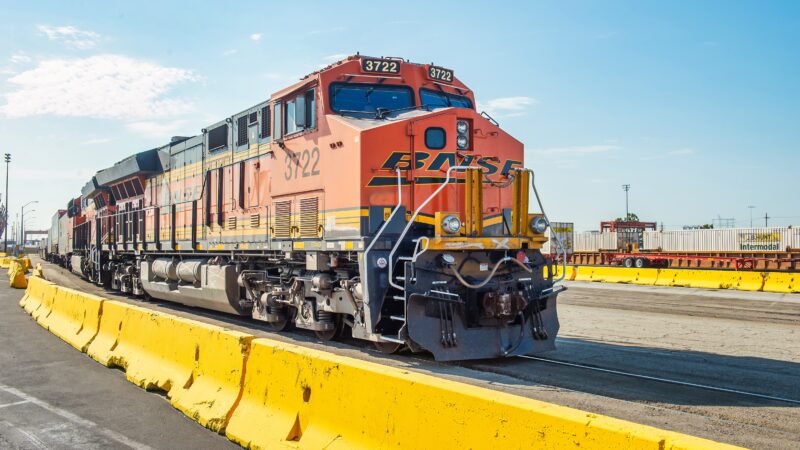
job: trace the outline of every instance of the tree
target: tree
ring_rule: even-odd
[[[628,213],[626,217],[625,218],[621,218],[619,217],[615,219],[615,222],[638,222],[639,220],[638,216],[634,213]]]

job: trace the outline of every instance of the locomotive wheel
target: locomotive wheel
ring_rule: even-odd
[[[404,344],[391,342],[373,342],[377,350],[385,354],[393,354],[398,352],[402,348]]]
[[[287,312],[287,313],[283,319],[279,321],[269,322],[268,323],[272,330],[280,332],[283,331],[288,331],[294,328],[294,317],[291,312]]]
[[[342,340],[345,336],[347,329],[347,327],[343,319],[341,314],[334,314],[334,328],[330,330],[322,331],[314,331],[317,338],[324,342],[333,341],[337,341]]]

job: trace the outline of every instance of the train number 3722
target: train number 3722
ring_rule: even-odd
[[[307,177],[319,175],[320,172],[318,168],[320,156],[320,150],[315,147],[311,151],[307,150],[300,152],[287,151],[285,159],[286,169],[283,175],[287,181],[301,177]]]

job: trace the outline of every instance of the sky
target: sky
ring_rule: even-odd
[[[769,225],[800,224],[800,2],[715,1],[405,2],[401,5],[381,2],[270,2],[134,2],[52,1],[24,2],[0,0],[0,153],[10,153],[10,221],[28,201],[25,229],[46,229],[55,210],[64,207],[96,171],[137,152],[162,145],[173,135],[195,135],[204,127],[255,104],[308,73],[351,53],[392,56],[448,67],[475,92],[479,109],[488,111],[502,127],[526,145],[526,166],[534,169],[538,188],[551,221],[574,222],[577,231],[597,229],[600,221],[625,215],[623,184],[630,184],[630,210],[644,220],[658,221],[667,230],[732,218],[737,226],[764,225],[767,213]]]

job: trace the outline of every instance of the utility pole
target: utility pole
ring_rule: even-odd
[[[628,222],[629,212],[629,202],[628,195],[631,185],[629,184],[624,184],[623,183],[622,188],[625,192],[625,216],[624,220]]]
[[[9,167],[11,159],[11,153],[5,153],[4,158],[7,167],[6,176],[5,197],[6,195],[6,205],[4,217],[5,221],[5,229],[3,230],[3,234],[5,238],[3,244],[4,252],[7,252],[8,230],[9,227],[8,218],[9,205],[8,200],[9,196],[8,185]]]
[[[769,218],[768,213],[765,213],[764,220],[765,218],[765,227],[768,227],[768,220]]]
[[[753,209],[756,207],[752,205],[748,206],[748,207],[750,210],[750,228],[753,228]]]
[[[25,207],[26,207],[31,204],[37,203],[39,202],[35,200],[27,203],[23,205],[21,209],[20,220],[20,233],[21,237],[20,241],[23,249],[25,244],[24,239],[24,223]],[[27,212],[31,212],[30,210]]]

